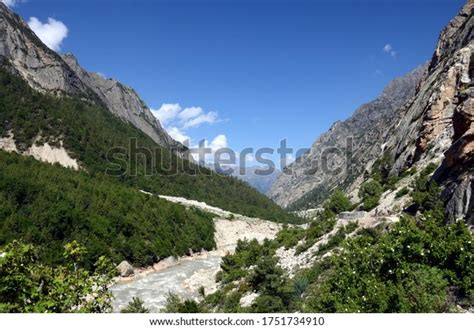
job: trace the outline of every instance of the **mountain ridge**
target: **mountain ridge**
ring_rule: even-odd
[[[171,138],[141,99],[132,88],[125,86],[117,81],[103,78],[96,74],[91,74],[82,68],[75,57],[70,54],[61,56],[50,49],[34,34],[22,18],[9,9],[5,4],[0,3],[0,58],[9,64],[11,70],[25,79],[33,89],[46,93],[59,94],[63,93],[67,95],[76,96],[102,104],[112,113],[144,132],[160,145],[175,149],[184,155],[187,150],[185,146]]]

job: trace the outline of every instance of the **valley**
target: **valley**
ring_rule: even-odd
[[[191,146],[179,142],[192,127],[219,122],[225,126],[228,120],[213,111],[164,103],[159,111],[149,107],[136,91],[122,82],[84,69],[72,53],[62,53],[46,44],[12,8],[0,1],[0,313],[147,313],[474,313],[474,70],[474,0],[468,0],[441,33],[431,59],[388,83],[377,98],[358,107],[348,119],[336,122],[316,139],[307,152],[271,175],[260,176],[254,161],[245,174],[228,175],[211,169],[211,164],[193,159]],[[246,112],[240,126],[245,134],[255,133],[254,144],[269,137],[261,131],[268,123]],[[279,124],[283,136],[290,121],[310,121],[310,107],[307,116],[291,108]],[[221,135],[220,143],[204,141],[203,145],[212,155],[228,148],[226,135]],[[386,44],[382,52],[394,62],[399,58],[391,44]],[[231,95],[214,93],[215,99]],[[337,97],[344,98],[336,85]]]

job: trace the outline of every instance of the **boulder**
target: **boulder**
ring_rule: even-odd
[[[121,277],[129,277],[133,275],[134,273],[134,267],[131,265],[126,261],[122,261],[117,267],[118,270]]]
[[[360,219],[364,218],[367,214],[367,212],[363,211],[356,211],[352,212],[343,212],[338,215],[339,220],[340,219],[347,220],[353,220]]]

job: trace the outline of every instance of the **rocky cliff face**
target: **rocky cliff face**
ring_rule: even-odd
[[[447,215],[450,220],[465,218],[469,223],[474,224],[474,214],[473,210],[474,198],[472,192],[474,184],[474,100],[474,0],[469,0],[458,16],[451,21],[441,34],[426,77],[420,87],[416,96],[400,113],[399,126],[387,143],[395,159],[395,164],[392,170],[395,174],[408,167],[422,164],[431,161],[437,161],[441,164],[433,177],[444,187],[443,198],[447,205]]]
[[[181,152],[187,151],[184,146],[172,139],[162,127],[158,120],[153,115],[150,110],[133,89],[124,85],[118,81],[105,78],[95,73],[88,72],[81,67],[73,54],[68,53],[62,56],[62,58],[86,86],[94,92],[112,113],[128,122],[145,133],[161,145],[175,149]]]
[[[300,158],[286,169],[273,186],[269,194],[276,202],[285,207],[290,205],[306,196],[313,207],[326,198],[329,191],[337,186],[347,188],[353,185],[360,184],[361,176],[383,152],[384,142],[390,135],[389,127],[393,124],[393,120],[399,108],[415,94],[415,89],[426,70],[426,65],[417,68],[405,76],[394,80],[388,85],[377,99],[360,107],[350,118],[342,122],[337,122],[313,144],[309,152]]]
[[[25,79],[31,87],[42,92],[78,96],[106,106],[113,114],[128,122],[146,134],[159,144],[165,147],[176,149],[180,152],[186,152],[185,147],[172,139],[162,127],[145,104],[133,90],[112,79],[105,79],[96,74],[88,72],[81,68],[74,56],[69,54],[61,57],[42,43],[40,39],[34,34],[22,19],[7,8],[4,4],[0,3],[0,63]]]
[[[273,187],[271,195],[279,203],[285,206],[301,200],[299,206],[304,207],[310,205],[308,200],[319,202],[324,199],[330,189],[338,187],[355,196],[358,187],[363,180],[361,173],[370,171],[371,164],[385,152],[394,160],[390,170],[392,175],[399,175],[402,171],[415,166],[420,168],[433,161],[440,165],[433,178],[444,187],[443,198],[447,205],[447,217],[452,220],[463,218],[473,224],[474,144],[474,106],[473,102],[474,88],[474,20],[473,16],[474,0],[469,0],[458,16],[453,19],[441,34],[434,55],[424,75],[422,70],[417,70],[409,75],[411,83],[406,83],[402,93],[395,92],[397,102],[385,92],[380,99],[361,108],[348,121],[336,124],[313,145],[311,151],[290,168],[293,172],[291,176],[283,175]],[[352,171],[344,170],[331,175],[315,171],[315,175],[304,175],[316,157],[320,158],[324,148],[331,147],[345,148],[343,141],[346,137],[354,135],[354,143],[348,163],[357,165]],[[398,89],[396,84],[388,89],[394,91]],[[343,157],[339,161],[347,167]],[[423,76],[420,84],[416,82]]]

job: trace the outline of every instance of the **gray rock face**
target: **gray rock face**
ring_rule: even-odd
[[[301,157],[294,163],[288,167],[271,188],[269,196],[279,204],[286,207],[312,193],[310,200],[302,208],[314,208],[325,199],[330,190],[336,187],[342,187],[346,189],[357,183],[360,177],[384,151],[384,142],[390,135],[390,128],[394,123],[394,118],[398,109],[415,94],[415,89],[426,70],[426,65],[417,68],[405,76],[394,80],[386,87],[379,98],[362,106],[346,121],[335,123],[328,132],[322,134],[312,146],[309,152]]]
[[[30,86],[43,92],[65,92],[68,94],[86,94],[90,91],[74,73],[68,65],[61,60],[60,56],[43,44],[39,38],[33,33],[25,22],[18,16],[12,12],[2,3],[0,3],[0,58],[7,62],[7,64],[28,82]]]
[[[69,54],[62,57],[44,45],[41,41],[21,18],[9,10],[4,4],[0,2],[0,63],[19,75],[28,82],[32,88],[45,93],[64,94],[82,97],[93,102],[104,104],[110,112],[133,125],[150,137],[157,143],[162,146],[175,149],[180,153],[186,153],[186,147],[172,139],[163,128],[134,90],[123,85],[119,82],[111,79],[105,79],[96,74],[88,72],[81,68],[74,56]]]
[[[156,142],[161,145],[167,147],[172,147],[180,151],[185,151],[185,147],[171,138],[138,95],[132,88],[128,87],[113,79],[107,79],[95,73],[88,72],[81,67],[74,55],[69,53],[62,56],[62,58],[69,66],[86,86],[93,90],[112,113],[128,122],[148,135]]]
[[[452,221],[463,218],[472,224],[474,216],[472,190],[474,182],[474,100],[474,0],[469,0],[458,16],[454,18],[442,32],[427,75],[420,87],[415,98],[402,109],[397,129],[393,131],[392,137],[387,141],[387,146],[391,148],[395,163],[391,171],[395,174],[408,167],[436,161],[441,164],[433,177],[445,188],[442,196],[447,205],[447,218]]]
[[[117,267],[118,272],[119,270],[119,275],[122,277],[129,277],[134,274],[134,269],[132,265],[131,265],[126,261],[122,261]]]
[[[431,162],[441,164],[433,177],[444,187],[443,197],[447,205],[447,218],[452,221],[463,218],[472,224],[474,215],[474,200],[472,190],[474,182],[474,27],[474,0],[469,0],[458,16],[453,19],[441,34],[433,57],[427,69],[417,69],[406,77],[391,84],[379,99],[362,107],[348,121],[336,123],[329,132],[322,135],[313,146],[310,152],[288,169],[293,169],[292,175],[282,175],[272,189],[271,196],[281,205],[286,206],[298,201],[297,205],[303,208],[322,201],[331,189],[337,187],[354,196],[363,180],[361,173],[369,171],[374,161],[387,151],[394,161],[390,172],[395,175],[413,166],[422,167]],[[335,147],[345,150],[344,141],[349,136],[355,136],[349,163],[357,166],[351,171],[344,166],[340,171],[330,174],[312,169],[311,162],[321,156],[326,147]],[[305,171],[316,175],[304,175]],[[339,162],[346,165],[343,158]]]

